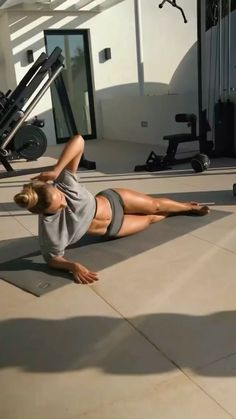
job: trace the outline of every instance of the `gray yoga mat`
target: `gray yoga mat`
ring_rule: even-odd
[[[98,237],[86,236],[76,245],[66,250],[66,257],[75,260],[79,260],[92,270],[98,271],[149,250],[184,234],[189,233],[197,229],[230,215],[230,212],[213,210],[209,215],[202,217],[177,216],[168,218],[161,222],[153,225],[141,233],[120,239],[110,240],[106,240]],[[40,254],[37,238],[33,237],[2,241],[0,244],[0,278],[36,296],[41,296],[56,289],[73,283],[72,277],[70,273],[52,269],[47,266]]]
[[[40,253],[37,237],[26,238],[9,240],[0,243],[0,262],[0,278],[9,283],[18,287],[27,292],[39,297],[51,291],[69,284],[73,283],[72,276],[68,272],[52,269],[48,267]],[[83,246],[93,242],[93,238],[87,237],[78,245]],[[9,259],[10,255],[18,256],[13,259]],[[78,255],[74,254],[76,260],[78,260]],[[67,256],[70,257],[70,251],[68,250]],[[76,253],[76,249],[70,250]]]

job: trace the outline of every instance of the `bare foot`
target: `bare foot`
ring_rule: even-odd
[[[201,205],[195,202],[190,202],[190,209],[188,213],[190,215],[197,215],[201,216],[206,215],[210,212],[210,208],[209,207],[205,205]]]

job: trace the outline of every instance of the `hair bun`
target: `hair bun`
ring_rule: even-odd
[[[24,185],[22,192],[21,192],[14,197],[15,202],[20,206],[29,210],[30,209],[32,208],[37,204],[38,200],[38,196],[36,192],[31,186],[32,185]]]
[[[52,186],[44,182],[38,180],[34,180],[28,184],[24,184],[21,192],[14,196],[14,200],[16,204],[23,208],[28,210],[32,213],[37,214],[43,214],[51,204],[52,200],[51,190]]]

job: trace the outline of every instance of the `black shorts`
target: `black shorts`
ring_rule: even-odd
[[[111,206],[112,212],[112,220],[107,229],[105,236],[111,238],[115,238],[118,233],[122,225],[124,217],[124,203],[119,193],[112,189],[107,189],[103,191],[102,191],[97,194],[97,196],[103,196],[107,198],[108,199]]]

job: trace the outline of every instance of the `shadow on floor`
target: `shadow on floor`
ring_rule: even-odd
[[[24,318],[4,320],[0,322],[0,368],[16,367],[26,371],[35,372],[47,372],[54,373],[79,370],[90,368],[98,368],[110,374],[134,375],[151,374],[166,372],[180,368],[188,368],[204,376],[235,377],[236,373],[235,365],[236,361],[235,347],[236,333],[235,325],[236,321],[236,311],[226,311],[203,316],[197,316],[172,313],[143,315],[127,319],[98,316],[84,316],[65,319],[48,319]]]

